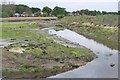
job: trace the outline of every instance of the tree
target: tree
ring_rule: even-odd
[[[2,9],[1,12],[2,10],[2,17],[12,17],[15,12],[15,5],[11,4],[7,4],[9,5],[1,5]]]
[[[22,14],[24,12],[28,14],[29,15],[33,12],[31,10],[28,6],[24,5],[16,5],[16,10],[15,8],[16,13],[18,13]]]
[[[118,15],[120,15],[120,11],[118,11]]]
[[[50,16],[52,11],[52,9],[47,6],[43,8],[42,11],[45,16]]]
[[[105,15],[108,13],[106,11],[102,11],[102,14]]]
[[[56,17],[60,18],[64,17],[67,13],[68,12],[64,9],[66,8],[63,8],[56,6],[53,10],[52,14],[55,16],[58,16]]]
[[[41,9],[32,7],[31,9],[32,13],[36,13],[41,11]]]
[[[83,10],[78,11],[80,10],[74,11],[73,10],[73,14],[76,15],[76,14],[83,15],[88,15],[92,16],[101,15],[101,12],[99,11],[95,11],[97,10],[92,11],[87,9],[81,9]]]

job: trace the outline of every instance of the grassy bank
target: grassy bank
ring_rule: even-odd
[[[102,43],[106,45],[111,48],[116,49],[118,49],[118,28],[113,26],[117,26],[117,17],[118,19],[117,15],[101,15],[99,16],[74,16],[66,17],[60,20],[59,23],[74,31],[87,37],[95,40],[98,42]]]
[[[97,16],[71,16],[65,17],[60,21],[63,23],[67,25],[73,22],[77,22],[81,24],[82,23],[94,23],[92,24],[97,25],[101,26],[99,25],[108,26],[114,26],[112,27],[117,26],[118,26],[118,15],[99,15]]]
[[[50,76],[63,72],[76,68],[87,63],[95,58],[95,55],[89,50],[83,47],[81,48],[75,48],[67,46],[60,45],[53,41],[53,38],[48,38],[52,36],[41,30],[40,29],[40,28],[45,27],[34,23],[20,23],[18,24],[3,24],[0,28],[2,28],[2,34],[1,38],[2,38],[10,42],[15,42],[6,47],[2,48],[1,47],[3,56],[2,60],[3,64],[2,63],[3,69],[3,78],[41,78]]]

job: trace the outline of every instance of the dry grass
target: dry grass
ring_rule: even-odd
[[[8,18],[0,18],[0,22],[9,21],[15,21],[28,20],[42,20],[51,19],[55,19],[56,21],[57,17],[10,17]]]

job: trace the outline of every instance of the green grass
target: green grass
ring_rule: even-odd
[[[40,25],[33,23],[29,24],[31,23],[20,23],[12,24],[8,23],[10,24],[6,23],[6,24],[2,24],[0,27],[4,27],[13,28],[19,27],[17,28],[22,27],[20,28],[27,27],[38,27]]]
[[[118,15],[100,15],[96,16],[72,16],[64,17],[64,18],[60,20],[60,22],[65,24],[66,25],[67,25],[73,22],[85,23],[90,22],[88,23],[93,23],[99,25],[104,25],[113,26],[117,26],[118,24]]]
[[[2,36],[0,36],[0,38],[23,38],[29,36],[33,37],[34,36],[35,36],[34,32],[33,34],[32,31],[29,30],[29,28],[33,28],[40,27],[42,26],[34,23],[28,24],[30,23],[19,23],[17,24],[2,24],[2,26],[0,26],[1,29],[2,27]]]
[[[90,38],[94,39],[99,42],[104,44],[111,48],[116,49],[118,49],[118,29],[116,28],[102,28],[98,27],[100,28],[97,27],[93,29],[91,27],[87,27],[87,29],[84,27],[81,28],[80,27],[78,33],[80,30],[81,33]]]

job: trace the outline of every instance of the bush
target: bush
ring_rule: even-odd
[[[57,15],[57,18],[60,19],[64,17],[64,15]]]

